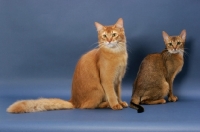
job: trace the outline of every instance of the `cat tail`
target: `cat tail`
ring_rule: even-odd
[[[41,111],[56,110],[67,109],[71,109],[75,108],[73,104],[69,101],[61,100],[63,99],[53,98],[48,98],[50,99],[43,98],[39,98],[41,99],[31,100],[23,100],[17,101],[11,105],[7,108],[7,112],[14,113],[20,113],[37,112]]]
[[[131,101],[130,103],[130,107],[137,110],[138,113],[140,113],[144,112],[144,108],[143,107],[139,105],[134,103],[134,102]]]

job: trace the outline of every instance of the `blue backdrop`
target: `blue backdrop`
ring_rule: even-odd
[[[200,0],[150,0],[117,0],[113,1],[103,0],[22,0],[0,0],[0,101],[0,131],[38,131],[79,130],[92,131],[96,130],[121,131],[126,131],[141,130],[145,131],[166,130],[168,122],[171,128],[166,131],[190,130],[196,131],[200,130],[198,126],[200,122],[199,109],[199,99],[200,58],[199,50],[200,48],[200,30],[199,26],[200,22]],[[97,46],[97,33],[93,22],[98,22],[104,25],[110,25],[115,23],[120,17],[124,19],[124,24],[127,41],[129,58],[127,71],[123,82],[122,97],[129,103],[132,90],[132,84],[135,78],[140,64],[143,58],[148,54],[157,52],[161,52],[164,48],[164,44],[162,36],[162,31],[166,31],[169,35],[179,35],[184,28],[187,32],[185,62],[182,72],[176,78],[174,84],[174,93],[181,99],[175,103],[167,103],[166,105],[144,106],[145,110],[144,114],[137,114],[135,110],[128,108],[119,112],[108,110],[77,110],[46,112],[34,113],[22,115],[15,115],[6,113],[6,108],[13,102],[20,99],[44,97],[57,97],[65,99],[70,99],[71,80],[76,63],[81,55]],[[105,123],[103,117],[104,113],[109,120]],[[174,124],[169,121],[174,117]],[[84,116],[76,116],[83,113]],[[144,129],[146,125],[150,129]],[[66,118],[62,118],[63,113]],[[67,125],[66,122],[72,122]],[[93,127],[89,126],[93,123]]]

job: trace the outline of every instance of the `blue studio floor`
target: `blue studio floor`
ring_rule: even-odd
[[[11,114],[6,112],[6,108],[12,103],[17,100],[24,99],[33,99],[41,97],[56,97],[68,100],[70,97],[70,90],[71,80],[45,80],[35,81],[31,80],[13,81],[12,82],[6,81],[1,82],[0,85],[0,132],[64,132],[68,131],[72,132],[81,131],[100,131],[98,132],[107,131],[140,131],[144,132],[149,131],[156,132],[161,132],[165,131],[168,132],[172,131],[187,132],[200,132],[200,116],[199,112],[200,106],[200,98],[198,90],[198,85],[193,83],[193,87],[190,86],[190,83],[185,82],[184,86],[183,86],[174,92],[179,98],[178,102],[173,103],[169,102],[165,104],[159,105],[143,105],[146,112],[138,114],[135,109],[127,108],[119,111],[115,111],[110,109],[96,109],[90,110],[86,109],[82,110],[78,109],[70,110],[62,110],[42,112],[21,114]],[[123,85],[122,99],[129,103],[132,90],[131,84],[127,83]]]

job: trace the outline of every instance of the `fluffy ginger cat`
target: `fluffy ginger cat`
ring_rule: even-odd
[[[165,32],[163,30],[163,36],[166,48],[160,53],[155,54],[151,54],[145,57],[140,66],[136,79],[134,83],[134,87],[130,104],[130,107],[137,109],[138,113],[144,112],[144,108],[138,104],[161,104],[166,103],[166,100],[163,98],[168,95],[168,101],[176,102],[178,99],[177,97],[173,95],[173,82],[175,77],[182,69],[184,62],[183,57],[184,51],[184,47],[186,36],[186,30],[183,30],[179,36],[170,36]]]
[[[83,109],[106,108],[111,108],[114,110],[120,110],[126,107],[128,107],[128,103],[121,101],[121,83],[125,73],[127,64],[127,60],[128,56],[126,46],[126,39],[124,30],[123,25],[123,20],[121,17],[114,25],[108,26],[103,26],[102,24],[95,22],[96,27],[98,32],[98,39],[99,47],[90,51],[82,56],[78,62],[74,72],[72,84],[71,99],[67,101],[55,98],[51,98],[49,99],[43,98],[35,100],[24,100],[18,101],[13,104],[7,108],[7,112],[16,113],[21,113],[42,111],[53,110],[78,108]]]

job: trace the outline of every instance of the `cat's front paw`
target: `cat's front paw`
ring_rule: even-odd
[[[113,110],[120,110],[124,108],[119,104],[117,104],[111,107]]]
[[[173,95],[173,96],[168,97],[168,101],[175,102],[178,100],[178,97]]]
[[[124,101],[122,102],[120,102],[120,104],[123,108],[127,108],[128,106],[128,104]]]

